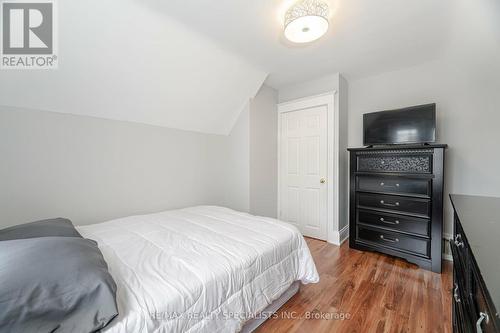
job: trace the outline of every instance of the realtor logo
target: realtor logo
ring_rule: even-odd
[[[51,0],[40,1],[34,0],[30,2],[12,1],[3,1],[1,4],[1,31],[2,40],[1,65],[1,69],[38,69],[57,68],[56,42],[55,25],[56,21],[55,12],[55,3]]]

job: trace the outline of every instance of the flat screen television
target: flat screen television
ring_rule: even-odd
[[[427,104],[394,110],[383,111],[364,114],[363,119],[364,135],[363,140],[365,146],[378,145],[411,144],[430,143],[435,142],[436,138],[436,104]]]

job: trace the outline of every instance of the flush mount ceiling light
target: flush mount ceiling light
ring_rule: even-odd
[[[329,24],[328,19],[328,13],[329,9],[327,3],[317,0],[302,0],[290,8],[285,14],[284,33],[286,38],[292,42],[297,43],[306,43],[316,40],[322,36],[327,32]]]

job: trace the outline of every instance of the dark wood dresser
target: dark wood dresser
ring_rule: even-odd
[[[376,251],[403,258],[424,268],[436,272],[441,272],[442,245],[442,223],[444,156],[446,145],[408,145],[400,146],[348,149],[350,153],[350,232],[349,243],[351,248]]]
[[[498,310],[500,306],[500,198],[458,195],[450,195],[454,210],[454,239],[450,241],[453,258],[453,332],[500,332],[500,320]]]

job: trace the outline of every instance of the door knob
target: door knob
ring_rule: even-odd
[[[326,179],[325,178],[321,178],[320,181],[321,184],[325,184],[326,183]]]

